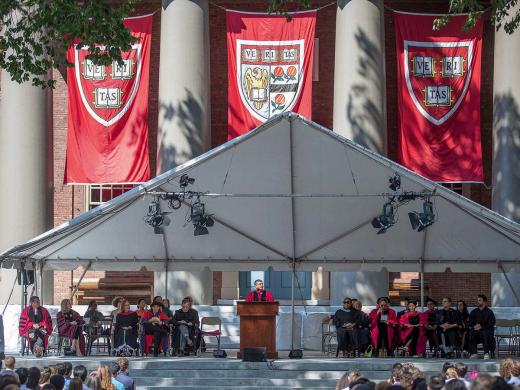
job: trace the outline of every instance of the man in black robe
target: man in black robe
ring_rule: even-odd
[[[343,308],[336,311],[336,312],[333,318],[335,326],[337,330],[337,335],[338,347],[336,357],[338,356],[340,350],[343,351],[343,356],[347,356],[347,353],[354,354],[355,358],[359,356],[358,336],[358,331],[361,320],[360,312],[352,306],[352,301],[350,298],[346,297],[343,302]]]
[[[442,309],[437,312],[438,327],[437,329],[438,339],[440,341],[443,357],[452,357],[453,351],[456,344],[459,330],[462,325],[462,321],[458,312],[451,307],[452,303],[451,298],[445,296],[442,300]]]
[[[471,311],[468,322],[470,330],[469,337],[469,351],[471,355],[470,358],[477,358],[477,345],[482,341],[484,352],[484,359],[489,359],[494,345],[494,329],[496,320],[493,312],[487,305],[487,297],[482,294],[478,296],[478,307]]]

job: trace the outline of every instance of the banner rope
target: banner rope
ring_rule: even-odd
[[[254,12],[243,11],[235,9],[230,9],[210,1],[209,4],[210,4],[227,12],[227,11],[240,12],[248,13],[263,14],[270,15],[269,13],[265,12]],[[309,12],[322,10],[338,3],[334,1],[332,2],[327,4],[323,6],[313,9],[298,11],[291,12],[287,12],[287,14],[293,14]]]
[[[392,7],[385,3],[383,5],[385,9],[389,10],[393,12],[404,14],[414,15],[421,16],[437,16],[441,17],[450,16],[467,16],[471,13],[458,13],[454,14],[446,13],[423,13],[413,12],[398,10]],[[488,7],[480,11],[475,12],[478,13],[482,13],[482,14],[489,11],[493,7]]]

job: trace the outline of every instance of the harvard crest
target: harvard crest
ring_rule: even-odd
[[[119,120],[128,110],[137,93],[141,74],[142,61],[141,54],[141,44],[135,44],[129,52],[122,53],[122,60],[114,62],[109,66],[95,64],[87,58],[88,52],[87,48],[75,46],[75,76],[82,101],[90,115],[98,122],[105,126],[110,126]]]
[[[237,73],[239,90],[242,101],[253,117],[263,122],[272,116],[282,112],[292,110],[298,99],[302,88],[304,48],[304,40],[288,41],[253,41],[237,40]]]
[[[404,40],[404,66],[407,89],[418,111],[433,124],[440,125],[450,118],[457,110],[466,95],[471,78],[471,68],[473,52],[473,45],[472,41],[450,42],[421,42]]]

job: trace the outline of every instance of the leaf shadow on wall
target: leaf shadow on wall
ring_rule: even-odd
[[[186,98],[175,105],[171,102],[167,103],[161,102],[159,110],[159,120],[160,126],[158,134],[159,139],[158,158],[158,173],[171,169],[203,153],[204,149],[203,130],[203,113],[202,106],[189,90],[186,89]],[[178,130],[168,137],[166,132],[161,131],[161,127],[170,127],[172,122],[175,122],[175,126]],[[178,136],[179,130],[182,140],[177,140],[172,137]]]
[[[384,121],[382,109],[383,101],[376,101],[369,91],[374,89],[381,91],[384,87],[384,78],[381,54],[380,48],[373,42],[369,38],[365,32],[359,27],[355,37],[360,53],[357,72],[359,76],[366,81],[352,85],[351,89],[348,93],[348,100],[346,108],[346,116],[351,128],[353,141],[380,153],[384,153]],[[369,85],[374,86],[369,89]]]

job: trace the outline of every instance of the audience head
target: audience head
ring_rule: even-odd
[[[36,309],[37,308],[40,306],[40,298],[37,296],[31,296],[30,301],[30,305],[34,308]]]
[[[26,385],[27,388],[32,389],[39,389],[39,382],[41,377],[41,373],[39,368],[35,367],[32,367],[28,369],[28,371]]]
[[[27,368],[23,367],[16,369],[15,372],[18,376],[20,383],[20,384],[24,384],[27,382],[28,370]]]
[[[343,301],[343,304],[344,308],[349,309],[352,307],[352,299],[348,297],[345,297]]]
[[[124,373],[128,371],[129,362],[127,358],[123,357],[121,357],[117,359],[116,362],[119,367],[120,372],[122,372]]]
[[[393,367],[391,372],[391,376],[389,382],[392,384],[399,384],[403,375],[403,369],[402,364],[398,363],[395,363]]]
[[[375,383],[370,381],[368,378],[364,377],[359,377],[361,378],[358,378],[354,381],[350,383],[349,388],[352,390],[356,389],[357,390],[374,390],[375,388]]]
[[[458,379],[459,377],[456,369],[454,365],[448,368],[447,369],[444,375],[444,376],[446,379],[447,380]]]
[[[119,364],[118,366],[117,362],[111,362],[109,366],[110,371],[113,377],[117,376],[118,372],[119,374],[120,369]]]
[[[83,382],[78,378],[72,378],[69,383],[68,388],[68,390],[82,390],[83,388]]]
[[[449,368],[454,368],[454,364],[452,362],[446,361],[443,365],[442,369],[441,370],[441,374],[445,379],[446,377],[446,373]]]
[[[421,377],[414,379],[411,390],[428,390],[428,385],[427,387],[426,379],[422,377]]]
[[[57,390],[54,385],[53,385],[49,383],[45,384],[41,387],[41,390]]]
[[[89,375],[85,383],[86,386],[91,390],[102,390],[101,379],[97,376]]]
[[[6,369],[14,370],[15,368],[15,364],[16,362],[15,357],[11,356],[6,356],[4,360],[4,364]]]
[[[72,369],[73,369],[72,363],[68,362],[65,362],[63,363],[64,367],[64,376],[66,377],[70,377],[72,373]]]
[[[57,390],[63,390],[63,389],[65,385],[65,380],[63,376],[61,375],[55,374],[50,377],[50,384],[52,384],[56,389]]]
[[[357,380],[362,377],[362,376],[359,370],[355,369],[354,369],[347,372],[341,377],[337,383],[336,388],[336,390],[340,390],[350,388],[352,383],[353,383]]]
[[[124,312],[130,310],[130,304],[128,300],[123,298],[123,299],[120,300],[118,304],[118,308],[119,312]]]
[[[451,309],[452,301],[450,297],[443,297],[442,299],[442,303],[443,309],[448,310],[450,307]]]
[[[100,365],[99,369],[98,370],[101,381],[101,387],[104,389],[111,389],[112,381],[112,374],[110,368],[106,365]]]
[[[514,360],[510,358],[505,358],[507,359],[503,359],[500,363],[499,371],[499,375],[504,378],[509,378],[513,376],[512,372],[515,366],[515,362]]]
[[[263,290],[264,286],[264,284],[263,280],[259,279],[257,279],[256,281],[255,279],[254,285],[256,290]]]
[[[48,366],[49,368],[52,376],[53,375],[57,374],[57,365],[50,365]]]
[[[65,375],[65,365],[63,363],[59,363],[57,364],[56,365],[56,373],[63,376]]]
[[[88,372],[85,366],[83,365],[76,365],[73,370],[73,374],[74,378],[79,378],[83,383],[86,380]]]
[[[47,365],[40,370],[40,374],[41,373],[39,384],[42,385],[48,383],[52,374],[50,369]]]
[[[480,374],[477,370],[473,370],[468,374],[467,379],[467,380],[471,382],[473,381],[480,376]]]
[[[454,366],[457,372],[459,378],[465,378],[466,375],[468,370],[468,366],[464,363],[460,362],[454,364]]]
[[[72,307],[71,300],[66,298],[61,301],[61,311],[67,313],[71,311]]]
[[[519,360],[515,360],[517,361],[514,361],[514,366],[513,364],[512,370],[511,372],[513,377],[520,377],[520,362]]]
[[[445,390],[466,390],[466,388],[465,384],[462,380],[456,379],[454,379],[447,382],[444,387]]]
[[[473,390],[513,390],[513,386],[507,384],[503,377],[495,377],[488,375],[481,375],[473,381],[470,389]]]
[[[430,377],[429,385],[428,386],[430,390],[440,390],[444,387],[445,383],[445,382],[444,378],[440,375],[434,375]]]
[[[153,302],[160,302],[162,305],[162,296],[155,296],[152,301]]]
[[[487,296],[483,294],[479,294],[477,297],[478,306],[481,308],[487,306]]]
[[[116,296],[112,301],[112,305],[116,308],[118,307],[119,303],[119,301],[123,299],[123,297],[121,296]]]

